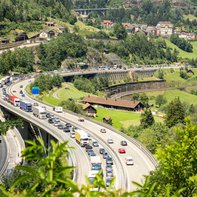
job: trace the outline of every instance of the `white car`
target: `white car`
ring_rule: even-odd
[[[126,162],[126,165],[134,165],[134,162],[132,157],[130,156],[131,157],[127,157],[125,158]]]
[[[109,138],[108,140],[107,138],[107,143],[109,144],[113,144],[114,143],[113,139]]]

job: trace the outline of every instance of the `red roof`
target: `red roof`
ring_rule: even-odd
[[[141,102],[133,101],[125,100],[115,99],[99,97],[92,96],[88,96],[83,99],[83,102],[93,104],[95,104],[109,106],[119,107],[133,109]]]

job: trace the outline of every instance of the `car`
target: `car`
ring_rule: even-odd
[[[14,93],[16,93],[16,90],[13,90]]]
[[[89,150],[94,148],[90,145],[88,144],[85,146],[86,152]]]
[[[70,132],[70,128],[68,127],[63,127],[63,131],[66,132]]]
[[[20,94],[23,94],[23,92],[24,91],[20,90]]]
[[[106,177],[105,183],[107,187],[109,187],[111,182],[113,178],[114,177]]]
[[[120,153],[126,153],[126,150],[122,148],[119,148],[118,151]]]
[[[68,127],[72,127],[71,123],[66,123],[65,126]]]
[[[106,151],[105,150],[104,148],[100,148],[99,151],[100,154],[102,154]]]
[[[92,146],[97,147],[99,147],[99,145],[97,141],[96,140],[92,140]]]
[[[63,130],[63,126],[64,125],[60,124],[56,127],[59,127],[57,128]]]
[[[36,101],[34,104],[33,102],[33,106],[39,106],[39,105]]]
[[[103,159],[107,159],[108,155],[109,156],[108,152],[105,151],[103,154]]]
[[[113,168],[106,170],[106,177],[113,177]]]
[[[53,124],[54,123],[54,119],[53,118],[49,118],[48,121],[48,123]]]
[[[105,128],[101,128],[103,129],[100,129],[101,134],[102,133],[106,133],[106,129]]]
[[[119,143],[123,146],[127,146],[127,141],[124,140]]]
[[[106,164],[106,172],[107,170],[108,169],[112,169],[113,168],[112,164]]]
[[[20,85],[20,88],[23,88],[23,85]]]
[[[55,119],[54,117],[54,121],[57,123],[61,122],[60,121],[60,119],[56,117]]]
[[[85,121],[83,117],[80,117],[79,116],[78,121],[83,122]]]
[[[86,151],[88,155],[92,152],[94,152],[93,149],[89,149]]]
[[[56,127],[58,127],[59,123],[54,121],[54,124],[52,124]]]
[[[92,157],[90,156],[96,156],[96,153],[94,151],[90,151],[89,153],[88,151],[88,156]]]
[[[134,165],[134,162],[132,157],[130,156],[125,158],[126,164],[127,165]]]
[[[110,164],[113,165],[113,161],[112,157],[108,156],[106,159],[106,164]]]
[[[108,140],[107,138],[107,143],[109,144],[113,144],[114,143],[113,139],[109,138]]]
[[[25,97],[25,94],[24,93],[20,96]]]

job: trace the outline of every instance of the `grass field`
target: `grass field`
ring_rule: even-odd
[[[190,21],[195,20],[197,20],[197,17],[193,15],[189,14],[191,15],[183,15],[184,19],[189,19]]]
[[[121,129],[122,127],[127,128],[132,125],[139,125],[140,123],[140,113],[125,111],[121,110],[109,109],[98,107],[97,108],[97,117],[95,119],[102,122],[102,119],[105,117],[111,117],[112,119],[113,124],[112,126],[118,129]],[[161,118],[155,117],[155,121],[158,122],[164,121]]]
[[[70,83],[67,83],[63,85],[65,87],[61,89],[57,92],[57,97],[62,100],[66,100],[70,98],[74,99],[75,100],[79,100],[83,97],[90,95],[91,95],[90,93],[86,93],[82,91],[80,91],[74,87],[74,85]]]
[[[173,49],[175,49],[179,51],[178,57],[181,58],[186,59],[184,58],[190,59],[197,58],[197,41],[191,42],[191,43],[193,47],[193,52],[191,53],[186,52],[182,50],[172,43],[167,39],[165,39],[167,46]]]

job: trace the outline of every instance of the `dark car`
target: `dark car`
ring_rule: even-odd
[[[49,113],[50,112],[47,112],[46,117],[49,118],[54,118],[54,115]]]
[[[113,165],[113,161],[112,157],[108,156],[106,159],[106,164],[110,164]]]
[[[123,140],[123,142],[122,140],[120,144],[123,146],[127,146],[127,141]]]
[[[63,130],[65,132],[70,132],[70,128],[68,127],[64,127]]]
[[[53,118],[49,118],[48,121],[48,123],[53,124],[54,123],[54,119]]]
[[[92,157],[90,156],[96,156],[96,154],[91,148],[88,152],[88,156]],[[90,151],[91,150],[93,151]]]
[[[108,155],[109,156],[108,152],[104,152],[103,155],[103,159],[107,159]]]
[[[108,169],[112,169],[114,167],[110,164],[106,164],[106,172]]]
[[[104,148],[100,148],[99,151],[100,154],[102,154],[106,151],[105,150]]]
[[[23,92],[24,91],[20,90],[20,94],[23,94]]]
[[[111,182],[113,178],[114,177],[106,177],[106,181],[105,182],[107,187],[109,187]]]
[[[93,147],[87,144],[85,147],[86,151],[86,152],[91,149],[93,149]]]
[[[56,127],[59,127],[57,128],[63,130],[63,126],[64,125],[60,124]]]
[[[68,127],[72,127],[71,123],[66,123],[65,126]]]

